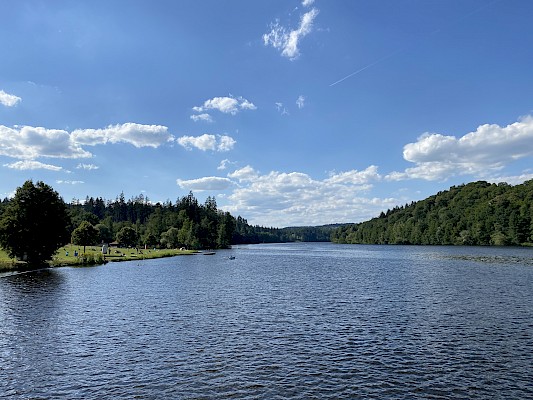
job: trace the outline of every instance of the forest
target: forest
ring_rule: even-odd
[[[92,240],[94,244],[115,242],[132,247],[184,248],[193,250],[225,248],[238,244],[294,242],[318,242],[331,241],[336,243],[379,244],[464,245],[531,245],[533,241],[533,180],[514,186],[505,183],[493,184],[482,181],[456,186],[420,201],[395,207],[366,222],[351,224],[280,228],[253,226],[240,216],[236,217],[219,209],[214,197],[208,197],[202,205],[191,192],[173,202],[154,203],[142,194],[126,200],[123,192],[112,201],[88,196],[82,201],[75,199],[66,204],[68,213],[67,224],[68,233],[74,240],[82,227],[90,224],[96,231]],[[11,200],[7,198],[0,202],[0,217]]]
[[[191,192],[186,196],[179,198],[175,202],[153,203],[142,194],[126,200],[123,192],[112,201],[99,197],[95,198],[87,196],[84,201],[74,199],[66,205],[69,217],[68,231],[71,234],[84,223],[90,223],[97,231],[92,244],[117,242],[132,247],[150,247],[200,249],[209,249],[226,248],[234,244],[244,244],[307,241],[328,241],[335,226],[278,228],[253,226],[240,216],[237,217],[218,209],[215,197],[208,197],[202,205]],[[3,209],[10,201],[7,197],[0,204],[0,216]]]
[[[530,245],[533,241],[533,179],[512,187],[506,183],[493,184],[481,181],[458,186],[452,186],[449,190],[440,192],[423,200],[382,212],[380,216],[365,222],[341,227],[333,232],[331,239],[335,243],[380,244],[460,245]]]

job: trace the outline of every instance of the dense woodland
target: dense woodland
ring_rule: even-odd
[[[229,213],[218,209],[215,198],[209,196],[203,204],[199,203],[192,192],[173,203],[170,201],[154,204],[141,194],[126,201],[123,192],[113,201],[90,197],[82,201],[74,199],[67,205],[70,221],[68,229],[71,234],[86,221],[96,228],[98,232],[93,244],[117,242],[129,246],[138,246],[197,249],[206,249],[225,248],[233,244],[243,244],[306,241],[328,241],[335,226],[315,227],[271,228],[249,225],[246,219],[240,216],[236,218]],[[0,204],[0,215],[10,200],[5,199]]]
[[[384,212],[378,217],[362,223],[341,227],[333,232],[332,241],[340,243],[381,244],[463,245],[524,245],[533,243],[533,179],[520,185],[512,186],[505,183],[493,184],[481,181],[459,186],[455,186],[446,191],[440,192],[424,200],[416,202]]]
[[[92,244],[117,242],[129,246],[199,249],[225,248],[233,244],[270,243],[304,241],[310,242],[331,241],[338,243],[383,244],[468,245],[524,245],[533,243],[533,179],[520,185],[512,186],[505,183],[493,184],[482,181],[452,187],[426,199],[389,210],[378,217],[359,224],[331,225],[312,227],[271,228],[251,225],[243,218],[218,209],[215,198],[209,196],[203,204],[199,203],[192,192],[173,203],[169,201],[154,204],[142,195],[126,200],[122,192],[114,201],[88,197],[83,201],[74,199],[67,206],[69,216],[68,231],[74,239],[82,223],[90,223],[97,231]],[[0,204],[0,216],[10,200],[4,199]]]

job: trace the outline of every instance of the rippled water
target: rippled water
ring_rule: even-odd
[[[533,398],[533,249],[377,246],[359,246],[324,244],[247,245],[211,256],[197,255],[139,262],[114,263],[92,268],[64,268],[0,277],[0,398],[21,399],[54,399],[59,398],[216,399],[231,398],[254,399],[338,399],[342,398],[419,399],[520,399]]]

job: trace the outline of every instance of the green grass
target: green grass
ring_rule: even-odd
[[[105,262],[112,262],[138,260],[194,254],[196,251],[171,249],[157,249],[139,250],[128,248],[110,248],[107,255],[103,256],[102,255],[100,246],[87,246],[84,255],[83,250],[83,246],[68,245],[59,249],[49,264],[56,267],[61,266],[81,266],[101,264]],[[4,271],[15,270],[25,265],[24,263],[16,261],[8,257],[5,251],[0,249],[0,271]],[[76,251],[78,255],[75,257]]]

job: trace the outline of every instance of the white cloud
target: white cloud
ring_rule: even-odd
[[[0,90],[0,104],[5,105],[3,106],[11,107],[15,106],[20,102],[23,100],[19,97],[11,94],[9,94],[2,90]]]
[[[223,113],[235,115],[241,110],[254,110],[258,108],[255,105],[246,99],[242,97],[234,97],[230,95],[230,97],[215,97],[211,99],[206,100],[202,106],[193,107],[194,111],[201,113],[207,110],[217,110]]]
[[[126,123],[121,125],[112,125],[102,129],[79,129],[70,133],[64,130],[49,129],[41,127],[21,126],[9,127],[0,125],[0,155],[21,159],[32,160],[42,157],[49,158],[89,158],[93,155],[81,146],[91,146],[110,143],[128,143],[138,148],[145,147],[151,147],[156,148],[165,143],[174,141],[174,137],[168,133],[168,127],[156,125],[144,125],[132,123]]]
[[[331,184],[348,184],[357,185],[364,184],[371,181],[377,181],[381,179],[377,166],[372,165],[361,171],[353,170],[336,174],[332,173],[329,178],[324,181]]]
[[[360,221],[402,202],[397,199],[381,199],[364,195],[372,188],[372,182],[381,179],[376,166],[371,166],[362,171],[352,171],[333,174],[328,178],[323,180],[317,180],[302,172],[292,172],[288,173],[273,171],[267,174],[261,174],[249,165],[229,174],[228,177],[239,182],[235,189],[227,198],[230,203],[226,208],[229,212],[246,216],[253,223],[267,226],[314,225],[336,222]]]
[[[225,135],[221,135],[223,136],[219,136],[219,142],[217,146],[217,151],[224,152],[232,150],[236,142],[232,137]]]
[[[185,180],[177,179],[177,184],[182,188],[195,191],[218,190],[223,190],[227,189],[233,185],[233,183],[230,179],[222,177],[205,177],[197,179],[189,180]]]
[[[302,4],[304,7],[308,7],[312,5],[314,2],[314,0],[303,0],[302,3]]]
[[[178,144],[184,147],[188,150],[192,150],[193,147],[203,151],[207,151],[207,150],[223,152],[231,150],[234,146],[236,142],[234,139],[229,136],[223,135],[218,135],[205,134],[196,137],[192,136],[183,136],[177,139]]]
[[[27,126],[11,128],[0,125],[0,154],[14,158],[31,160],[39,157],[60,158],[87,158],[92,157],[92,154],[82,149],[80,145],[74,141],[71,135],[67,132],[63,130],[48,129],[41,127],[33,127]]]
[[[289,115],[289,113],[287,109],[282,105],[284,104],[280,102],[276,102],[275,104],[277,111],[281,113],[281,115]]]
[[[269,33],[264,34],[262,38],[265,46],[271,46],[281,51],[282,56],[295,60],[300,54],[298,47],[300,40],[312,31],[314,21],[320,10],[314,8],[302,15],[299,26],[297,29],[291,31],[280,25],[279,20],[271,24]]]
[[[237,164],[235,163],[237,162],[233,162],[228,159],[223,159],[225,160],[222,160],[217,168],[219,170],[224,170],[228,168],[228,166]]]
[[[509,184],[514,185],[520,184],[528,180],[529,180],[533,179],[533,173],[524,173],[520,175],[510,176],[498,176],[486,178],[485,180],[492,183],[496,183],[505,182]]]
[[[71,135],[73,140],[77,143],[85,145],[96,145],[110,143],[128,143],[138,148],[145,147],[151,147],[156,148],[165,143],[173,141],[174,137],[169,133],[167,126],[155,125],[145,125],[134,123],[127,123],[123,124],[111,125],[103,129],[80,129],[73,131]]]
[[[210,114],[206,113],[201,113],[203,114],[195,115],[191,115],[190,118],[191,119],[195,122],[199,122],[200,121],[205,122],[209,122],[209,123],[213,122],[213,119]]]
[[[250,181],[252,181],[258,178],[258,172],[253,169],[250,165],[248,165],[244,167],[229,174],[228,173],[228,177],[235,179],[236,179],[241,182]]]
[[[203,151],[211,150],[215,150],[216,146],[216,139],[215,135],[205,134],[197,137],[191,136],[183,136],[177,139],[177,142],[188,150],[192,150],[193,146]]]
[[[296,101],[296,104],[299,109],[300,109],[304,108],[305,104],[305,97],[302,95],[300,95]]]
[[[99,169],[99,166],[92,164],[86,164],[81,163],[76,166],[77,169],[90,170],[94,170]]]
[[[29,160],[22,161],[18,161],[10,164],[5,164],[3,166],[11,169],[24,170],[33,170],[42,169],[54,171],[60,171],[64,169],[62,167],[43,163],[37,161]]]
[[[427,133],[419,137],[417,142],[405,145],[403,155],[405,160],[414,163],[414,167],[408,168],[403,172],[393,172],[385,177],[389,180],[421,179],[428,180],[444,180],[452,176],[461,175],[486,175],[491,171],[496,171],[500,170],[510,163],[521,158],[533,156],[533,117],[527,116],[519,121],[503,127],[495,124],[487,124],[479,126],[476,131],[468,133],[459,138],[452,136],[446,136],[436,133]]]

